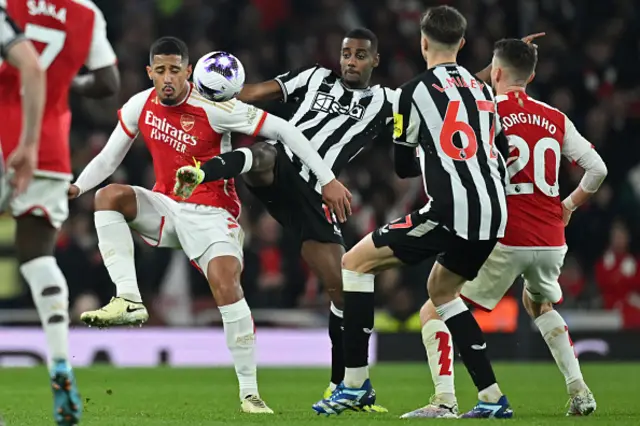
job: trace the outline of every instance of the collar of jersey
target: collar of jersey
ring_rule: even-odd
[[[368,86],[364,88],[351,88],[346,85],[343,81],[341,77],[339,80],[339,81],[345,90],[352,91],[362,91],[371,90],[372,88],[372,86]]]
[[[458,64],[454,62],[450,62],[446,63],[442,63],[434,66],[428,69],[434,69],[440,67],[454,66],[458,66]]]

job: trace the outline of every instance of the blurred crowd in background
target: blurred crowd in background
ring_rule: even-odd
[[[237,55],[244,64],[248,82],[264,81],[295,67],[317,63],[339,71],[340,44],[346,30],[366,26],[379,36],[380,67],[374,71],[373,83],[396,88],[425,68],[419,49],[419,18],[427,6],[441,4],[455,5],[468,19],[467,43],[458,61],[472,71],[479,71],[491,60],[493,43],[503,37],[518,37],[545,30],[546,36],[538,40],[539,62],[535,79],[528,90],[531,95],[566,112],[586,138],[598,149],[608,166],[610,176],[592,202],[576,212],[567,231],[569,250],[561,280],[567,307],[620,309],[630,325],[640,312],[640,270],[638,263],[640,179],[640,101],[637,71],[640,67],[640,3],[630,0],[243,0],[95,0],[107,19],[109,37],[117,52],[122,80],[122,93],[106,102],[72,98],[73,116],[72,151],[76,176],[104,145],[116,123],[116,110],[134,94],[151,86],[145,71],[149,46],[158,36],[175,35],[189,43],[191,62],[211,50],[227,50]],[[299,248],[238,181],[244,206],[241,222],[246,234],[243,285],[252,308],[307,308],[321,310],[328,304],[319,284],[299,258]],[[378,141],[361,154],[340,177],[355,195],[354,213],[343,231],[350,245],[379,225],[425,203],[420,179],[400,180],[394,174],[391,158],[391,141]],[[71,216],[61,232],[57,255],[69,283],[72,301],[77,310],[108,301],[114,290],[99,255],[93,224],[92,193],[71,203]],[[161,291],[178,299],[187,292],[192,309],[213,305],[206,281],[189,265],[183,255],[147,247],[136,240],[138,276],[146,302],[154,299]],[[413,316],[426,297],[425,282],[430,264],[389,272],[380,277],[376,288],[380,308],[400,323]],[[138,140],[111,181],[151,187],[154,181],[149,155],[143,142]],[[579,167],[564,163],[560,180],[564,196],[576,186],[583,173]],[[3,303],[9,306],[31,305],[28,293]],[[235,137],[236,147],[252,143],[249,137]],[[153,306],[171,306],[173,298],[165,297]]]

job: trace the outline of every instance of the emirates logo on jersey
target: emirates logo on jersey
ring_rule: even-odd
[[[188,132],[192,130],[195,124],[195,117],[191,115],[187,114],[183,114],[180,119],[180,123],[182,128],[185,132]]]

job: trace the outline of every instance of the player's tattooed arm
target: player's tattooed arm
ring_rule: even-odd
[[[116,64],[91,71],[85,74],[76,76],[73,80],[71,86],[71,91],[82,96],[93,98],[104,98],[118,93],[120,89],[120,75]]]
[[[260,83],[254,84],[245,84],[237,98],[244,102],[252,104],[258,102],[270,101],[283,99],[283,93],[280,84],[275,80],[271,80]]]
[[[409,147],[404,145],[396,144],[394,146],[394,163],[396,174],[402,179],[420,176],[421,174],[421,170],[417,160],[415,148]]]
[[[490,84],[491,80],[492,62],[489,65],[480,71],[475,74],[476,78]],[[545,31],[524,36],[521,40],[527,43],[532,43],[535,39],[546,35]],[[537,45],[533,46],[537,48]]]

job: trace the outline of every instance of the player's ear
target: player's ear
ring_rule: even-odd
[[[428,50],[428,39],[423,35],[421,38],[421,47],[422,51],[427,52]]]
[[[187,79],[189,79],[191,77],[193,69],[191,64],[189,64],[186,69],[187,75]]]
[[[149,78],[151,80],[153,79],[152,74],[152,68],[150,66],[146,66],[146,70]]]
[[[458,49],[458,51],[463,50],[461,49],[465,46],[466,42],[466,39],[463,37],[460,41]]]
[[[377,53],[374,55],[373,62],[373,68],[377,68],[379,65],[380,61],[380,57],[379,53]]]

